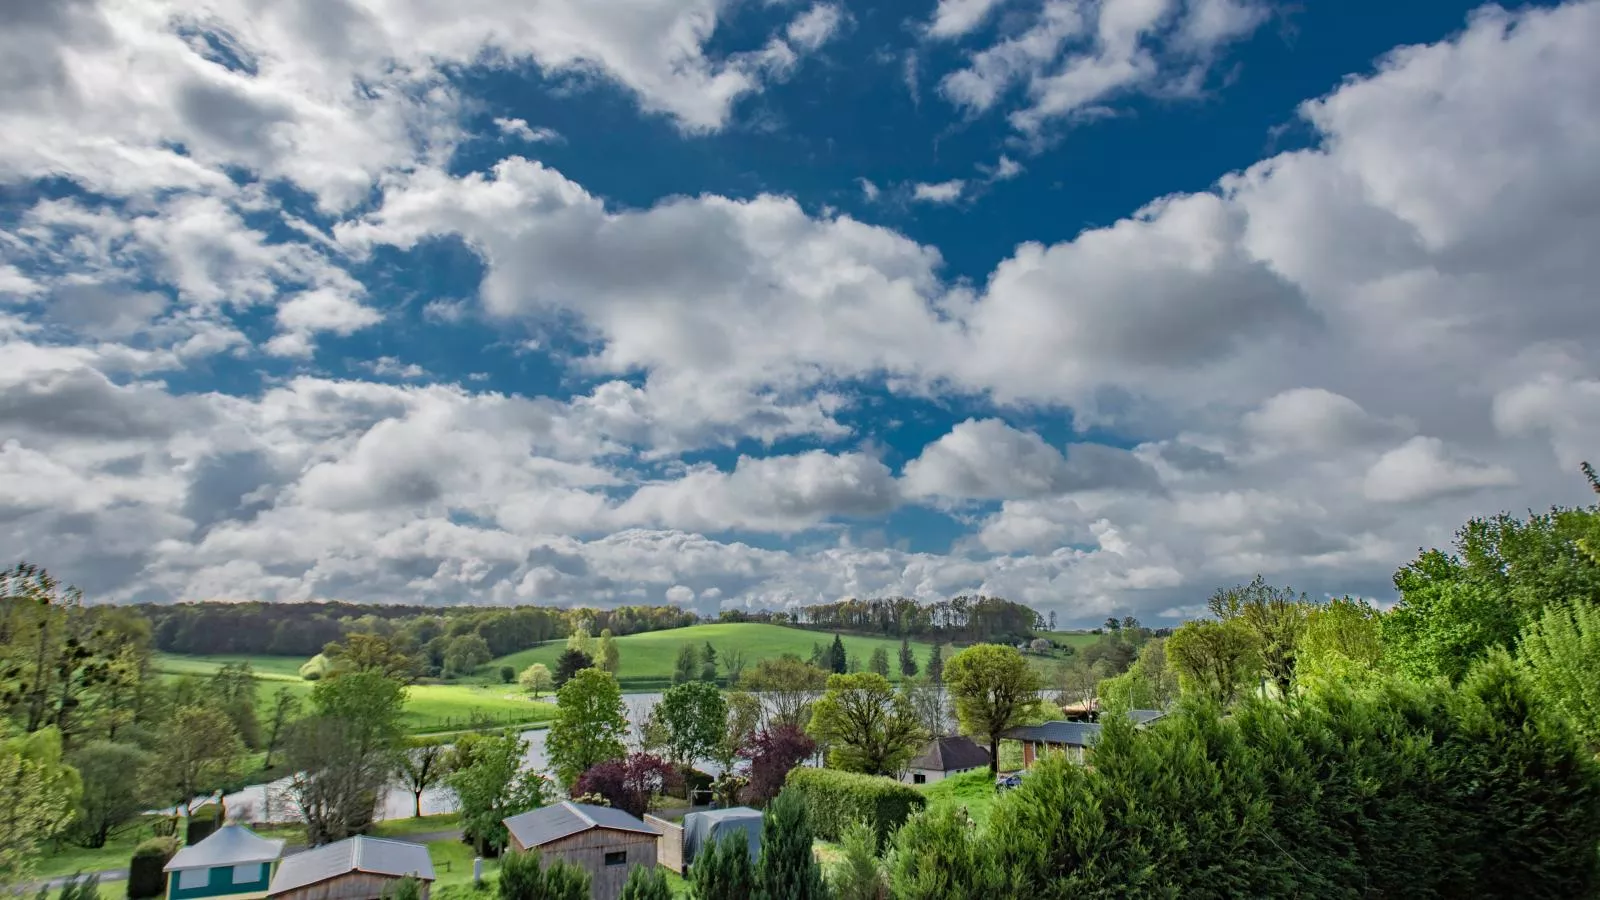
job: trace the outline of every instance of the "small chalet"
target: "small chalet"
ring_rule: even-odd
[[[593,900],[617,900],[630,871],[635,866],[656,867],[659,829],[621,810],[566,801],[504,819],[514,850],[538,852],[544,864],[557,859],[576,864],[591,874]]]
[[[1077,762],[1084,762],[1086,750],[1098,740],[1102,727],[1099,723],[1072,721],[1054,721],[1035,726],[1022,726],[1010,729],[1002,734],[1003,738],[1021,741],[1023,747],[1024,767],[1030,769],[1039,756],[1046,752],[1061,752]],[[1163,710],[1130,710],[1129,714],[1137,727],[1143,727],[1165,715]]]
[[[408,875],[418,879],[421,900],[427,900],[435,874],[427,848],[422,844],[362,836],[357,836],[292,855],[283,860],[271,881],[268,896],[274,900],[378,900],[396,883]]]
[[[212,900],[217,897],[232,900],[252,900],[266,896],[274,870],[282,854],[285,841],[262,838],[243,825],[227,824],[197,843],[180,849],[164,866],[167,877],[167,900]]]
[[[988,767],[990,762],[989,752],[967,736],[944,736],[930,742],[921,753],[909,762],[901,780],[913,784],[924,784],[933,783],[956,774]]]

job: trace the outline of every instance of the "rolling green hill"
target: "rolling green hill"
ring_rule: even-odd
[[[624,636],[616,639],[620,658],[619,679],[627,689],[655,688],[670,684],[679,647],[690,642],[698,648],[709,642],[722,654],[733,647],[743,649],[748,667],[760,660],[790,653],[809,659],[814,643],[831,644],[831,633],[761,623],[714,623]],[[496,659],[483,668],[488,678],[501,665],[511,665],[519,671],[534,663],[543,663],[553,669],[566,646],[565,640],[558,640]],[[845,635],[843,639],[848,654],[859,659],[864,670],[875,649],[882,647],[890,654],[891,680],[899,680],[898,663],[899,640]],[[919,667],[924,667],[932,644],[913,641],[912,645]],[[954,651],[946,647],[946,658]]]

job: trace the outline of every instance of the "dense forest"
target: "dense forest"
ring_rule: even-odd
[[[157,650],[191,654],[252,654],[310,656],[353,633],[375,633],[387,636],[406,636],[422,647],[437,638],[476,634],[482,637],[495,657],[566,636],[580,625],[593,633],[608,629],[616,636],[688,626],[699,620],[693,612],[675,607],[621,607],[613,609],[568,609],[525,606],[510,608],[395,606],[375,606],[339,602],[251,603],[190,603],[133,607],[150,621]]]
[[[951,599],[925,604],[903,597],[860,600],[854,598],[802,607],[796,619],[802,626],[834,631],[849,631],[901,637],[927,638],[956,643],[979,642],[1015,643],[1026,640],[1045,627],[1045,622],[1032,607],[995,597],[961,595]]]

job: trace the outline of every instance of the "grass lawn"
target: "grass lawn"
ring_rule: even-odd
[[[986,823],[998,796],[993,779],[987,769],[965,773],[947,778],[921,788],[928,799],[929,809],[965,806],[975,822],[981,826]]]
[[[422,734],[473,728],[489,725],[527,724],[545,722],[554,718],[554,703],[534,702],[511,686],[496,684],[428,684],[410,686],[402,721],[410,732]],[[187,675],[208,676],[226,663],[248,661],[261,681],[258,697],[258,713],[265,718],[273,694],[281,687],[288,687],[303,697],[309,695],[314,683],[299,678],[298,668],[305,660],[297,657],[216,655],[212,656],[188,656],[160,653],[155,656],[155,670],[168,677]]]
[[[714,623],[624,636],[616,639],[620,660],[619,680],[628,688],[653,688],[670,684],[680,646],[690,642],[698,648],[709,642],[721,653],[736,647],[745,651],[747,668],[762,659],[793,653],[804,659],[809,658],[814,644],[831,644],[832,633],[759,623]],[[534,663],[543,663],[553,669],[566,646],[565,640],[557,640],[493,660],[484,669],[480,679],[492,677],[500,665],[510,665],[519,671]],[[899,680],[898,663],[899,639],[844,635],[842,639],[848,654],[859,659],[864,670],[875,648],[883,647],[890,655],[891,680]],[[932,644],[913,641],[912,646],[919,667],[925,665]],[[946,647],[947,659],[952,651]]]

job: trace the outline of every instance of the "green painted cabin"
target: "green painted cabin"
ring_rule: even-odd
[[[284,841],[263,838],[244,826],[229,823],[199,842],[179,850],[164,867],[167,877],[166,900],[212,900],[217,897],[232,900],[255,900],[266,896],[270,882],[283,852]]]

